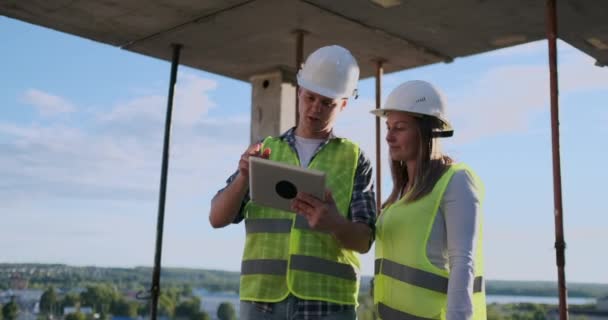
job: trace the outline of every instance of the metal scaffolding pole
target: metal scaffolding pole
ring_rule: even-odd
[[[301,68],[303,63],[303,55],[304,37],[307,32],[303,30],[295,30],[296,38],[296,69],[295,67],[296,77],[298,72]],[[295,123],[297,127],[299,120],[299,109],[298,88],[297,81],[296,79],[295,106]]]
[[[559,308],[560,320],[568,320],[567,292],[565,274],[565,249],[566,245],[564,239],[562,197],[559,130],[558,86],[557,55],[556,41],[557,39],[557,25],[556,0],[546,0],[546,21],[549,57],[550,81],[551,119],[552,152],[553,174],[554,207],[555,221],[555,240],[556,258],[558,274]]]
[[[382,203],[381,190],[381,146],[380,121],[380,117],[375,117],[375,127],[376,149],[376,202],[378,213],[380,213]],[[375,77],[376,81],[376,109],[381,109],[381,90],[383,71],[383,65],[384,61],[380,59],[376,63],[376,73]]]
[[[158,300],[160,292],[160,278],[162,250],[165,207],[167,179],[172,119],[174,88],[176,83],[177,71],[179,63],[180,52],[182,47],[178,44],[174,44],[169,87],[165,125],[160,186],[159,197],[158,214],[156,240],[155,255],[151,290],[151,319],[156,320],[157,316],[157,312]]]

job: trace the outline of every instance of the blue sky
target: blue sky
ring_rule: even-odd
[[[40,262],[106,266],[134,266],[153,264],[163,128],[170,63],[0,16],[0,36],[2,40],[0,79],[0,219],[0,262]],[[456,60],[450,64],[438,64],[384,76],[383,96],[401,82],[414,79],[430,80],[444,90],[448,103],[448,112],[456,131],[454,139],[444,141],[444,149],[457,160],[467,162],[480,175],[486,186],[485,217],[485,254],[488,279],[531,280],[556,280],[549,105],[549,92],[546,41],[541,41]],[[180,66],[176,99],[165,227],[163,265],[238,270],[244,238],[242,224],[214,231],[208,224],[207,216],[211,197],[236,167],[238,158],[249,142],[250,84]],[[567,248],[567,277],[568,281],[608,283],[608,257],[601,248],[608,240],[608,219],[604,203],[608,176],[603,160],[608,158],[605,138],[608,134],[608,69],[595,67],[593,59],[565,43],[559,42],[559,60],[563,195]],[[372,158],[374,153],[373,118],[368,112],[374,105],[374,80],[368,78],[360,82],[360,99],[351,102],[337,122],[336,133],[355,139]],[[363,274],[373,274],[373,254],[363,255]],[[385,196],[391,185],[387,175],[382,183]],[[382,163],[383,173],[388,171],[385,151]]]

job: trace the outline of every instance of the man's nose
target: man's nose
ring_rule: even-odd
[[[322,110],[322,104],[320,100],[314,100],[312,103],[312,108],[315,113],[320,113]]]

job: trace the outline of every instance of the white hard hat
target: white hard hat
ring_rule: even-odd
[[[297,75],[297,79],[298,85],[306,89],[326,97],[334,99],[341,98],[347,98],[355,94],[359,77],[359,68],[355,59],[348,50],[340,46],[333,45],[320,48],[310,54],[302,68]]]
[[[434,117],[441,121],[442,126],[434,131],[441,137],[448,137],[453,135],[453,129],[445,114],[445,103],[441,93],[435,86],[427,82],[419,80],[408,81],[400,85],[390,93],[382,109],[371,110],[371,113],[379,117],[386,116],[387,112],[394,111],[406,112],[417,116],[424,115]]]

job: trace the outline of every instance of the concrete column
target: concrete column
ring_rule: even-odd
[[[252,86],[251,138],[252,143],[256,142],[268,136],[275,136],[294,126],[296,117],[295,112],[295,101],[294,97],[296,93],[295,80],[295,74],[286,71],[277,68],[277,70],[262,74],[255,75],[250,78],[250,82]]]

